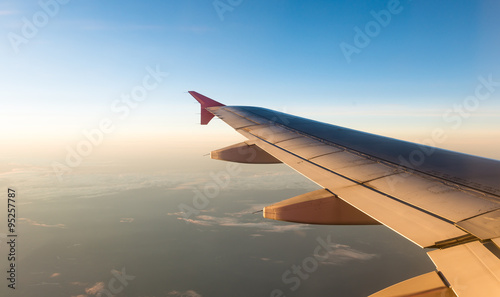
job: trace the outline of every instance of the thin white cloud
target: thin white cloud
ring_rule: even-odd
[[[199,215],[192,219],[180,217],[178,219],[197,225],[204,226],[222,226],[229,227],[248,228],[252,228],[257,229],[262,232],[274,232],[281,233],[285,232],[305,230],[310,229],[309,225],[300,224],[296,224],[278,225],[271,221],[245,222],[240,221],[238,218],[232,217],[218,217],[206,215]]]
[[[193,224],[203,226],[212,226],[214,225],[210,222],[205,221],[201,220],[196,220],[185,218],[180,217],[177,219]]]
[[[121,218],[120,221],[122,223],[132,223],[134,220],[134,218]]]
[[[347,262],[352,261],[368,261],[379,256],[376,254],[367,253],[354,249],[347,245],[339,244],[330,244],[330,249],[328,252],[328,256],[320,261],[322,264],[329,265],[341,265]]]

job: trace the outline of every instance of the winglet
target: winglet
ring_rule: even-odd
[[[209,112],[209,111],[205,109],[209,107],[220,106],[225,106],[225,105],[209,98],[194,91],[189,91],[188,93],[194,97],[201,105],[201,124],[203,125],[207,125],[214,116],[213,114]]]

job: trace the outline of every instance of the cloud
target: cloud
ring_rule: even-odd
[[[122,223],[130,223],[134,221],[134,218],[121,218],[120,221]]]
[[[180,217],[177,219],[190,223],[197,225],[206,226],[212,226],[214,225],[210,222],[205,221],[201,220],[196,220],[185,218]]]
[[[190,290],[182,292],[178,291],[172,291],[167,294],[167,296],[172,296],[172,297],[176,296],[181,297],[202,297],[202,295],[198,293],[193,290]]]
[[[60,273],[54,273],[49,277],[52,278],[57,277],[61,275]]]
[[[59,224],[51,225],[43,223],[40,223],[27,218],[19,218],[20,221],[25,221],[30,224],[34,226],[46,227],[51,228],[65,228],[67,227],[63,224]]]
[[[352,261],[367,261],[378,257],[378,254],[373,254],[362,252],[352,248],[349,245],[337,244],[334,243],[329,245],[331,249],[328,252],[328,256],[324,258],[324,259],[320,261],[322,264],[329,265],[341,265],[347,262]]]

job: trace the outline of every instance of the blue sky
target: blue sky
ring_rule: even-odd
[[[167,131],[176,139],[187,133],[206,134],[195,127],[197,107],[186,91],[195,90],[228,104],[264,106],[358,129],[412,139],[406,131],[420,131],[426,135],[433,126],[442,125],[441,114],[474,93],[480,76],[500,81],[500,42],[498,38],[500,4],[494,1],[364,1],[153,1],[72,1],[54,6],[55,1],[43,1],[55,12],[27,41],[13,46],[12,34],[23,37],[24,18],[33,23],[33,18],[44,11],[38,1],[3,1],[0,8],[2,18],[0,51],[2,55],[0,77],[2,81],[3,125],[11,126],[5,133],[22,141],[28,136],[59,140],[58,145],[79,137],[80,131],[95,126],[99,120],[110,115],[112,103],[139,83],[147,73],[145,68],[158,66],[170,75],[124,120],[120,122],[116,135],[156,135]],[[493,120],[499,109],[498,92],[492,92],[491,97],[481,103],[461,129],[464,134],[469,130],[486,129],[498,123]],[[346,59],[341,47],[342,42],[355,46],[356,27],[363,31],[385,11],[390,17],[386,24],[380,24],[366,46]],[[221,3],[232,9],[219,12],[216,7]],[[213,129],[222,130],[216,123]]]

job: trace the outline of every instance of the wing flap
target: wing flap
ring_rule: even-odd
[[[436,272],[431,272],[407,280],[394,285],[367,297],[456,297],[452,290],[447,286]]]
[[[267,164],[282,163],[280,161],[259,147],[254,144],[250,144],[246,142],[236,144],[217,150],[211,152],[209,156],[213,159],[221,160],[240,163]]]
[[[432,251],[428,253],[438,270],[442,272],[456,294],[461,297],[496,296],[496,292],[500,292],[500,259],[495,256],[491,251],[478,241],[468,243],[456,246],[445,249]]]
[[[380,223],[342,200],[325,189],[322,189],[307,193],[264,207],[263,212],[263,216],[269,219],[310,224],[337,225],[380,225]]]

